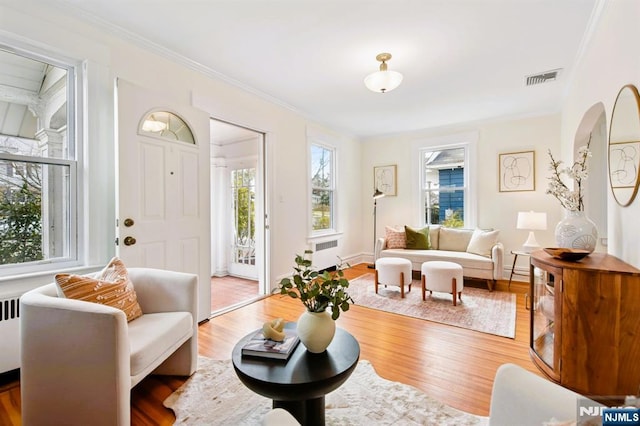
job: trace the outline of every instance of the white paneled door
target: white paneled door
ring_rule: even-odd
[[[117,103],[118,194],[117,198],[118,210],[118,256],[129,266],[149,267],[192,273],[199,275],[199,321],[209,318],[211,312],[210,273],[209,115],[191,106],[179,105],[162,95],[119,79],[116,83]],[[188,129],[194,138],[189,138]]]

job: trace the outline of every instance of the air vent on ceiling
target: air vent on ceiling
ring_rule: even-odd
[[[526,86],[529,86],[548,82],[555,81],[560,73],[561,69],[554,69],[556,70],[551,70],[539,73],[532,75],[526,76]]]

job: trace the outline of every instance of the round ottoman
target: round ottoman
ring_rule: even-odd
[[[422,293],[422,301],[426,300],[425,293],[428,289],[431,295],[433,291],[440,292],[445,292],[453,295],[453,305],[457,306],[457,298],[461,299],[461,294],[464,286],[463,279],[463,267],[456,263],[445,261],[430,261],[422,263],[421,269]]]
[[[412,266],[411,261],[402,258],[387,257],[376,260],[375,265],[375,293],[378,293],[378,284],[400,286],[401,298],[404,298],[404,286],[408,285],[409,291],[411,290],[412,276]]]

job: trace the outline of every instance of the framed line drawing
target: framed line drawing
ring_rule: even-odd
[[[499,154],[499,192],[505,192],[530,191],[535,191],[535,151],[524,151],[520,152],[504,153]]]
[[[385,166],[374,166],[374,191],[377,189],[384,193],[386,197],[387,196],[396,196],[397,185],[396,180],[396,165],[389,165]]]

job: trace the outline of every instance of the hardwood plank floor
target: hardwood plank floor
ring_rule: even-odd
[[[374,310],[356,305],[338,319],[338,325],[353,334],[361,344],[361,359],[370,361],[380,376],[414,386],[446,404],[474,414],[488,415],[491,390],[496,369],[503,363],[512,362],[540,375],[528,356],[529,319],[524,304],[524,284],[510,286],[512,292],[520,292],[517,296],[517,319],[515,340]],[[243,336],[261,326],[264,321],[279,317],[294,322],[303,311],[303,305],[297,300],[281,296],[272,296],[214,318],[199,327],[199,354],[216,359],[230,359],[233,346]],[[173,413],[162,406],[162,401],[186,380],[180,377],[149,376],[132,390],[132,425],[171,425],[175,419]],[[0,425],[20,425],[20,409],[19,382],[15,381],[4,384],[0,383]],[[363,264],[354,266],[347,273],[349,279],[372,271]],[[498,289],[506,290],[506,282],[499,282]]]
[[[236,304],[252,300],[258,296],[258,281],[231,276],[226,276],[222,277],[211,277],[211,311],[215,313]]]

